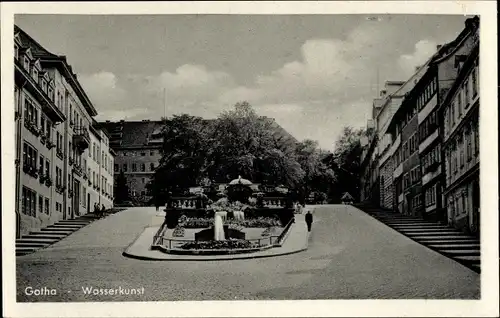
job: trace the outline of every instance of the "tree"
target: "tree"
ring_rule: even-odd
[[[225,182],[240,175],[259,183],[282,183],[288,186],[295,186],[302,177],[303,173],[294,155],[294,144],[288,142],[284,138],[280,138],[275,134],[276,130],[272,125],[272,121],[268,118],[258,116],[250,104],[245,102],[235,104],[234,109],[223,113],[215,120],[212,132],[212,144],[209,151],[209,167],[207,167],[210,176],[216,181]]]
[[[170,194],[185,192],[187,188],[199,184],[204,176],[204,170],[206,166],[207,142],[207,129],[205,121],[201,118],[183,114],[184,115],[176,115],[171,118],[165,118],[165,125],[163,131],[164,142],[161,150],[162,154],[159,165],[156,169],[153,177],[147,187],[152,194],[156,203],[162,204]]]
[[[307,197],[310,193],[315,192],[320,193],[323,198],[331,195],[332,190],[336,177],[335,173],[331,167],[329,167],[325,158],[331,154],[320,149],[317,142],[312,140],[307,139],[297,144],[297,148],[298,160],[302,168],[305,172],[301,189],[302,193],[302,196]]]
[[[120,171],[120,173],[117,178],[116,185],[116,187],[114,191],[116,195],[116,203],[122,203],[125,201],[129,200],[129,189],[127,183],[127,179],[125,176],[123,171]]]
[[[336,198],[339,199],[344,192],[349,192],[357,201],[360,196],[361,164],[361,156],[363,151],[363,147],[361,144],[361,139],[366,136],[366,131],[363,129],[354,129],[351,127],[344,127],[342,134],[335,145],[335,149],[332,155],[324,159],[337,174],[336,191]]]

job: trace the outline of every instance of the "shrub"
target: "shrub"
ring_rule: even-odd
[[[238,249],[251,248],[255,248],[261,246],[257,243],[253,243],[247,240],[233,240],[229,240],[219,241],[197,241],[185,243],[179,247],[182,249]]]
[[[172,237],[184,237],[185,233],[185,229],[183,227],[179,226],[177,226],[174,230],[172,235],[174,236]]]

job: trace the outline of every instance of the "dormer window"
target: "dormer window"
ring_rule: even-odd
[[[28,57],[26,56],[25,56],[23,61],[23,65],[25,69],[29,72],[30,68],[30,61]]]
[[[16,44],[14,44],[15,57],[16,61],[19,57],[19,46]]]
[[[35,81],[38,82],[39,73],[36,67],[33,67],[32,70],[32,76]]]
[[[50,100],[54,101],[54,90],[52,86],[53,85],[49,85],[48,90],[48,95],[50,99]]]
[[[47,92],[47,83],[45,79],[46,78],[42,78],[41,81],[41,85],[42,89],[46,94]]]

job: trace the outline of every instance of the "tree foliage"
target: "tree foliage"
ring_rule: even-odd
[[[251,180],[256,183],[271,185],[284,185],[290,188],[300,190],[304,195],[314,190],[329,194],[336,175],[326,159],[333,154],[320,150],[316,142],[309,140],[299,142],[280,131],[272,119],[258,115],[249,103],[244,102],[235,104],[234,109],[221,113],[217,119],[207,120],[187,115],[176,116],[165,119],[164,138],[161,161],[148,188],[154,196],[163,198],[171,194],[208,181],[226,183],[240,176]]]
[[[121,203],[125,201],[129,200],[129,191],[126,178],[123,171],[121,171],[117,178],[116,183],[116,187],[114,191],[115,195],[115,202],[117,203]]]
[[[363,129],[354,129],[351,127],[344,127],[340,138],[336,141],[334,153],[326,159],[328,163],[337,174],[336,187],[338,189],[335,194],[335,199],[340,199],[340,196],[345,192],[349,192],[356,200],[359,199],[360,193],[361,167],[361,156],[363,151],[363,147],[360,140],[366,135],[366,131]]]

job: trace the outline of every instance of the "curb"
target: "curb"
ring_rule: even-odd
[[[300,249],[292,251],[273,254],[265,255],[246,255],[241,257],[221,258],[202,258],[204,259],[188,258],[163,259],[131,254],[125,251],[121,254],[124,256],[133,259],[151,261],[193,261],[197,262],[202,261],[221,261],[240,260],[261,258],[265,258],[281,256],[295,254],[304,251],[308,249],[308,243],[306,246]],[[242,255],[244,254],[239,254]]]
[[[262,255],[256,254],[236,254],[232,257],[223,257],[225,258],[217,257],[195,258],[181,258],[183,257],[176,258],[166,259],[133,254],[129,252],[130,249],[136,242],[140,237],[146,228],[150,226],[146,226],[141,234],[139,234],[133,242],[128,245],[122,253],[122,256],[133,259],[149,261],[193,261],[197,262],[202,261],[218,261],[241,260],[248,259],[265,258],[281,256],[295,254],[304,251],[308,249],[310,235],[308,232],[305,242],[304,246],[302,248],[290,251],[272,254],[266,254]]]

